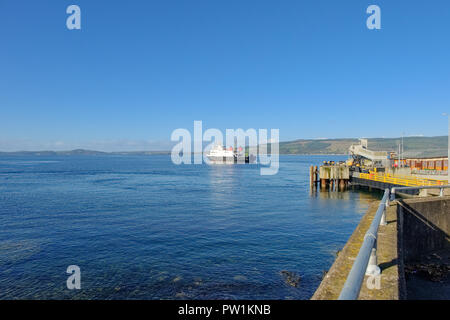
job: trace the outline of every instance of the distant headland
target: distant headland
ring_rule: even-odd
[[[358,142],[358,138],[351,138],[331,139],[325,138],[323,139],[299,139],[291,141],[279,142],[279,153],[290,155],[321,155],[348,154],[349,146]],[[448,136],[442,136],[428,137],[422,136],[403,137],[404,153],[405,156],[423,157],[438,156],[446,156],[448,152]],[[168,155],[172,152],[169,150],[155,151],[122,151],[109,152],[81,149],[64,151],[28,151],[0,152],[0,156],[4,155],[21,156],[50,156],[55,155],[66,156],[89,155]],[[369,146],[371,150],[380,151],[378,150],[394,151],[398,150],[398,145],[402,138],[369,138]],[[270,143],[268,148],[270,151]]]

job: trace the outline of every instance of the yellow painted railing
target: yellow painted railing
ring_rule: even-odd
[[[412,176],[406,176],[394,175],[382,173],[378,173],[370,171],[369,173],[360,173],[359,176],[360,178],[374,181],[388,183],[397,185],[408,186],[432,186],[443,185],[447,183],[445,181],[429,179],[425,179]]]

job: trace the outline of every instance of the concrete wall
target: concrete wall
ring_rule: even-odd
[[[386,167],[386,173],[397,175],[401,175],[406,176],[411,175],[411,168],[407,167],[406,169],[405,167],[399,168]]]
[[[399,233],[401,237],[400,241],[402,246],[402,258],[405,262],[418,260],[424,255],[431,251],[437,250],[445,248],[449,244],[450,224],[450,197],[431,197],[433,198],[412,199],[402,200],[398,202],[397,210],[399,221]]]
[[[319,167],[319,178],[328,180],[331,179],[349,179],[349,167],[344,165],[340,165],[326,166],[324,165]]]

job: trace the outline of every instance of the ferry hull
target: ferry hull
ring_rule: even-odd
[[[212,156],[208,156],[208,159],[212,162],[210,163],[219,164],[238,164],[251,163],[255,163],[257,158],[253,155],[249,155],[251,156],[246,156],[226,157]]]

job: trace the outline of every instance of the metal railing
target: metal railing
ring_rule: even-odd
[[[341,300],[355,300],[358,298],[362,283],[365,275],[370,275],[375,276],[380,275],[381,271],[377,264],[377,259],[376,254],[378,229],[379,225],[386,225],[386,209],[389,205],[389,202],[395,200],[395,195],[398,191],[424,189],[440,189],[439,197],[444,195],[443,189],[450,188],[450,185],[438,185],[436,186],[393,187],[392,190],[386,189],[369,229],[365,234],[363,243],[348,276],[338,299]]]
[[[384,173],[368,172],[370,173],[360,173],[358,178],[380,182],[393,184],[397,185],[408,186],[430,186],[443,185],[447,182],[441,180],[429,179],[422,178],[411,176],[405,176],[395,175]]]
[[[390,201],[394,201],[395,200],[395,196],[398,191],[418,190],[419,189],[440,189],[439,197],[444,195],[444,189],[449,188],[450,188],[450,185],[440,185],[438,186],[427,186],[407,187],[393,187],[391,191],[390,200]]]
[[[369,229],[365,234],[363,243],[357,256],[338,299],[341,300],[357,300],[363,280],[365,275],[371,275],[375,276],[380,274],[382,270],[377,266],[376,251],[376,243],[379,224],[386,224],[385,213],[386,206],[388,205],[390,191],[386,188],[382,199],[373,219]]]

